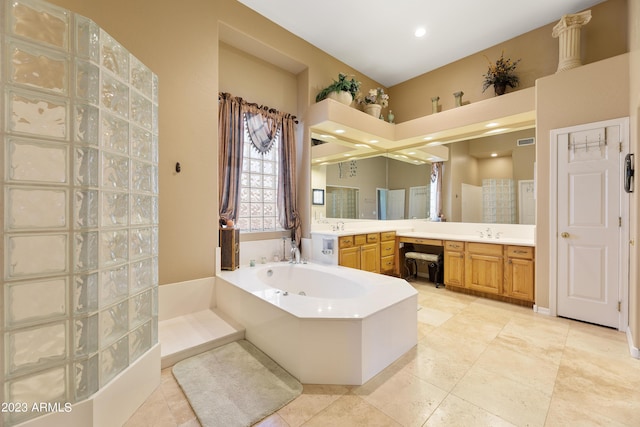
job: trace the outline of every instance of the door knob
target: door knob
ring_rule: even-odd
[[[562,238],[567,238],[571,235],[567,232],[562,232],[561,235]]]

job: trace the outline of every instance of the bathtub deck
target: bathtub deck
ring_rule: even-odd
[[[159,339],[161,346],[161,365],[162,369],[172,366],[179,361],[245,337],[245,330],[227,316],[215,309],[195,312],[165,320],[159,322]]]

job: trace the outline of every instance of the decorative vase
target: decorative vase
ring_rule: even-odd
[[[395,116],[392,111],[393,110],[389,110],[388,117],[387,116],[389,124],[390,123],[394,123]]]
[[[333,92],[328,93],[327,98],[335,100],[346,105],[351,105],[353,98],[350,92],[346,91],[338,91],[340,92],[333,91]]]
[[[494,86],[495,95],[498,96],[503,95],[506,91],[506,83],[495,83]]]
[[[462,97],[464,94],[463,90],[458,92],[456,92],[453,94],[455,98],[455,106],[458,107],[462,106]]]
[[[440,98],[438,96],[431,98],[432,106],[432,112],[433,114],[438,113],[439,109],[438,102]]]
[[[377,118],[379,119],[382,106],[378,104],[366,104],[364,107],[364,112]]]

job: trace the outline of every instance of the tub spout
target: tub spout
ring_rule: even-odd
[[[291,256],[290,263],[300,264],[300,251],[296,244],[294,240],[292,240],[291,245]]]

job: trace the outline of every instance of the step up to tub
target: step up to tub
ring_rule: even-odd
[[[164,320],[159,322],[159,339],[161,346],[161,365],[162,369],[172,366],[179,361],[245,337],[245,329],[217,309],[208,309]]]

